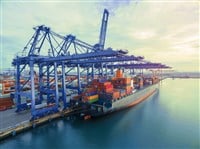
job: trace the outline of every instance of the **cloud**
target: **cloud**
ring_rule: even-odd
[[[1,57],[1,63],[4,63],[1,66],[6,68],[11,66],[12,60],[15,54],[21,52],[23,48],[34,33],[33,27],[40,25],[45,25],[49,27],[54,31],[62,35],[72,34],[76,36],[77,38],[89,43],[94,44],[98,42],[98,38],[101,18],[102,13],[96,11],[92,12],[91,10],[95,10],[95,5],[91,3],[55,2],[16,2],[2,2],[2,13],[1,17],[3,21],[1,22],[2,26],[2,32],[0,36],[2,40]]]
[[[120,1],[109,0],[111,1],[85,2],[63,2],[65,1],[56,2],[52,1],[44,2],[2,2],[2,33],[0,36],[3,42],[2,47],[3,54],[1,59],[4,63],[3,67],[9,67],[12,60],[12,55],[21,51],[33,34],[32,27],[44,24],[50,27],[56,32],[63,35],[72,34],[78,38],[93,45],[98,42],[102,14],[104,8],[108,8],[111,14],[108,21],[108,27],[105,47],[112,47],[115,49],[128,49],[130,54],[145,56],[146,60],[165,63],[168,65],[172,65],[177,70],[194,71],[198,71],[199,53],[199,6],[197,2],[162,2],[134,1],[128,0]],[[189,67],[192,63],[195,67]]]
[[[145,39],[149,39],[150,37],[150,39],[154,37],[156,33],[152,31],[147,31],[149,30],[145,31],[138,31],[130,34],[132,35],[130,36],[134,36],[132,37],[136,39],[142,39],[140,40]]]
[[[171,2],[160,3],[162,2],[151,3],[145,2],[147,3],[141,3],[133,10],[131,6],[125,10],[120,12],[120,18],[124,18],[119,24],[115,23],[114,28],[116,29],[115,34],[119,40],[111,43],[114,45],[120,46],[120,44],[126,47],[132,54],[137,55],[142,55],[151,60],[165,63],[169,64],[173,64],[174,69],[178,70],[193,71],[198,71],[199,55],[199,18],[198,7],[197,3],[183,2],[179,3],[177,2],[169,3]],[[191,64],[195,66],[190,68]],[[183,62],[183,66],[179,65]],[[185,62],[188,66],[186,68]],[[115,19],[119,21],[119,18]]]
[[[122,7],[128,6],[132,3],[130,2],[135,2],[133,3],[137,4],[139,0],[103,0],[99,2],[97,2],[98,5],[97,6],[100,11],[102,11],[104,9],[108,9],[110,14],[112,15],[112,16],[116,14],[116,10]]]

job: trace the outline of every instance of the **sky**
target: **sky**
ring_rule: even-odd
[[[16,55],[17,53],[21,52],[34,32],[33,27],[40,25],[45,25],[49,27],[54,31],[62,35],[70,34],[74,35],[79,39],[92,45],[98,42],[102,15],[104,8],[108,9],[110,13],[109,17],[105,47],[111,47],[114,49],[124,49],[128,50],[130,55],[140,56],[144,56],[146,60],[153,62],[160,62],[170,66],[176,71],[199,71],[199,53],[200,55],[199,44],[200,41],[199,36],[199,2],[196,0],[152,0],[115,0],[87,1],[89,0],[81,1],[54,1],[56,0],[41,1],[37,0],[33,1],[23,0],[21,1],[1,0],[0,19],[1,30],[0,33],[0,65],[1,69],[11,67],[12,60]]]

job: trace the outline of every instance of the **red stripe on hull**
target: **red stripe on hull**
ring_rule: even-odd
[[[126,107],[131,107],[136,105],[145,100],[155,92],[156,92],[156,89],[154,89],[154,90],[148,93],[134,101],[130,104]]]

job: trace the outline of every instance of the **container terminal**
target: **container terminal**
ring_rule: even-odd
[[[141,102],[156,93],[159,88],[159,82],[164,79],[161,75],[163,69],[169,69],[172,67],[159,63],[155,63],[145,60],[143,56],[128,55],[128,50],[119,49],[105,48],[105,43],[109,12],[105,9],[103,14],[100,31],[99,40],[97,44],[92,45],[76,38],[76,36],[70,34],[65,36],[59,34],[51,30],[49,27],[42,25],[34,27],[34,33],[22,51],[13,59],[12,64],[15,69],[14,76],[1,76],[0,85],[0,140],[14,136],[19,133],[42,124],[58,118],[75,116],[86,120],[92,118],[105,115],[125,108],[131,107]]]

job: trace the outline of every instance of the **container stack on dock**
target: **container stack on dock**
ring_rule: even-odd
[[[6,80],[1,80],[0,83],[0,111],[3,111],[7,109],[12,108],[13,105],[14,107],[14,103],[11,97],[10,98],[10,93],[14,92],[14,87],[15,83],[13,79],[4,79]]]
[[[15,80],[2,80],[1,82],[0,80],[0,84],[1,94],[7,94],[11,92],[14,92],[15,82]]]
[[[13,105],[14,107],[14,102],[10,99],[9,98],[7,99],[0,100],[0,111],[3,111],[7,109],[12,108]]]

